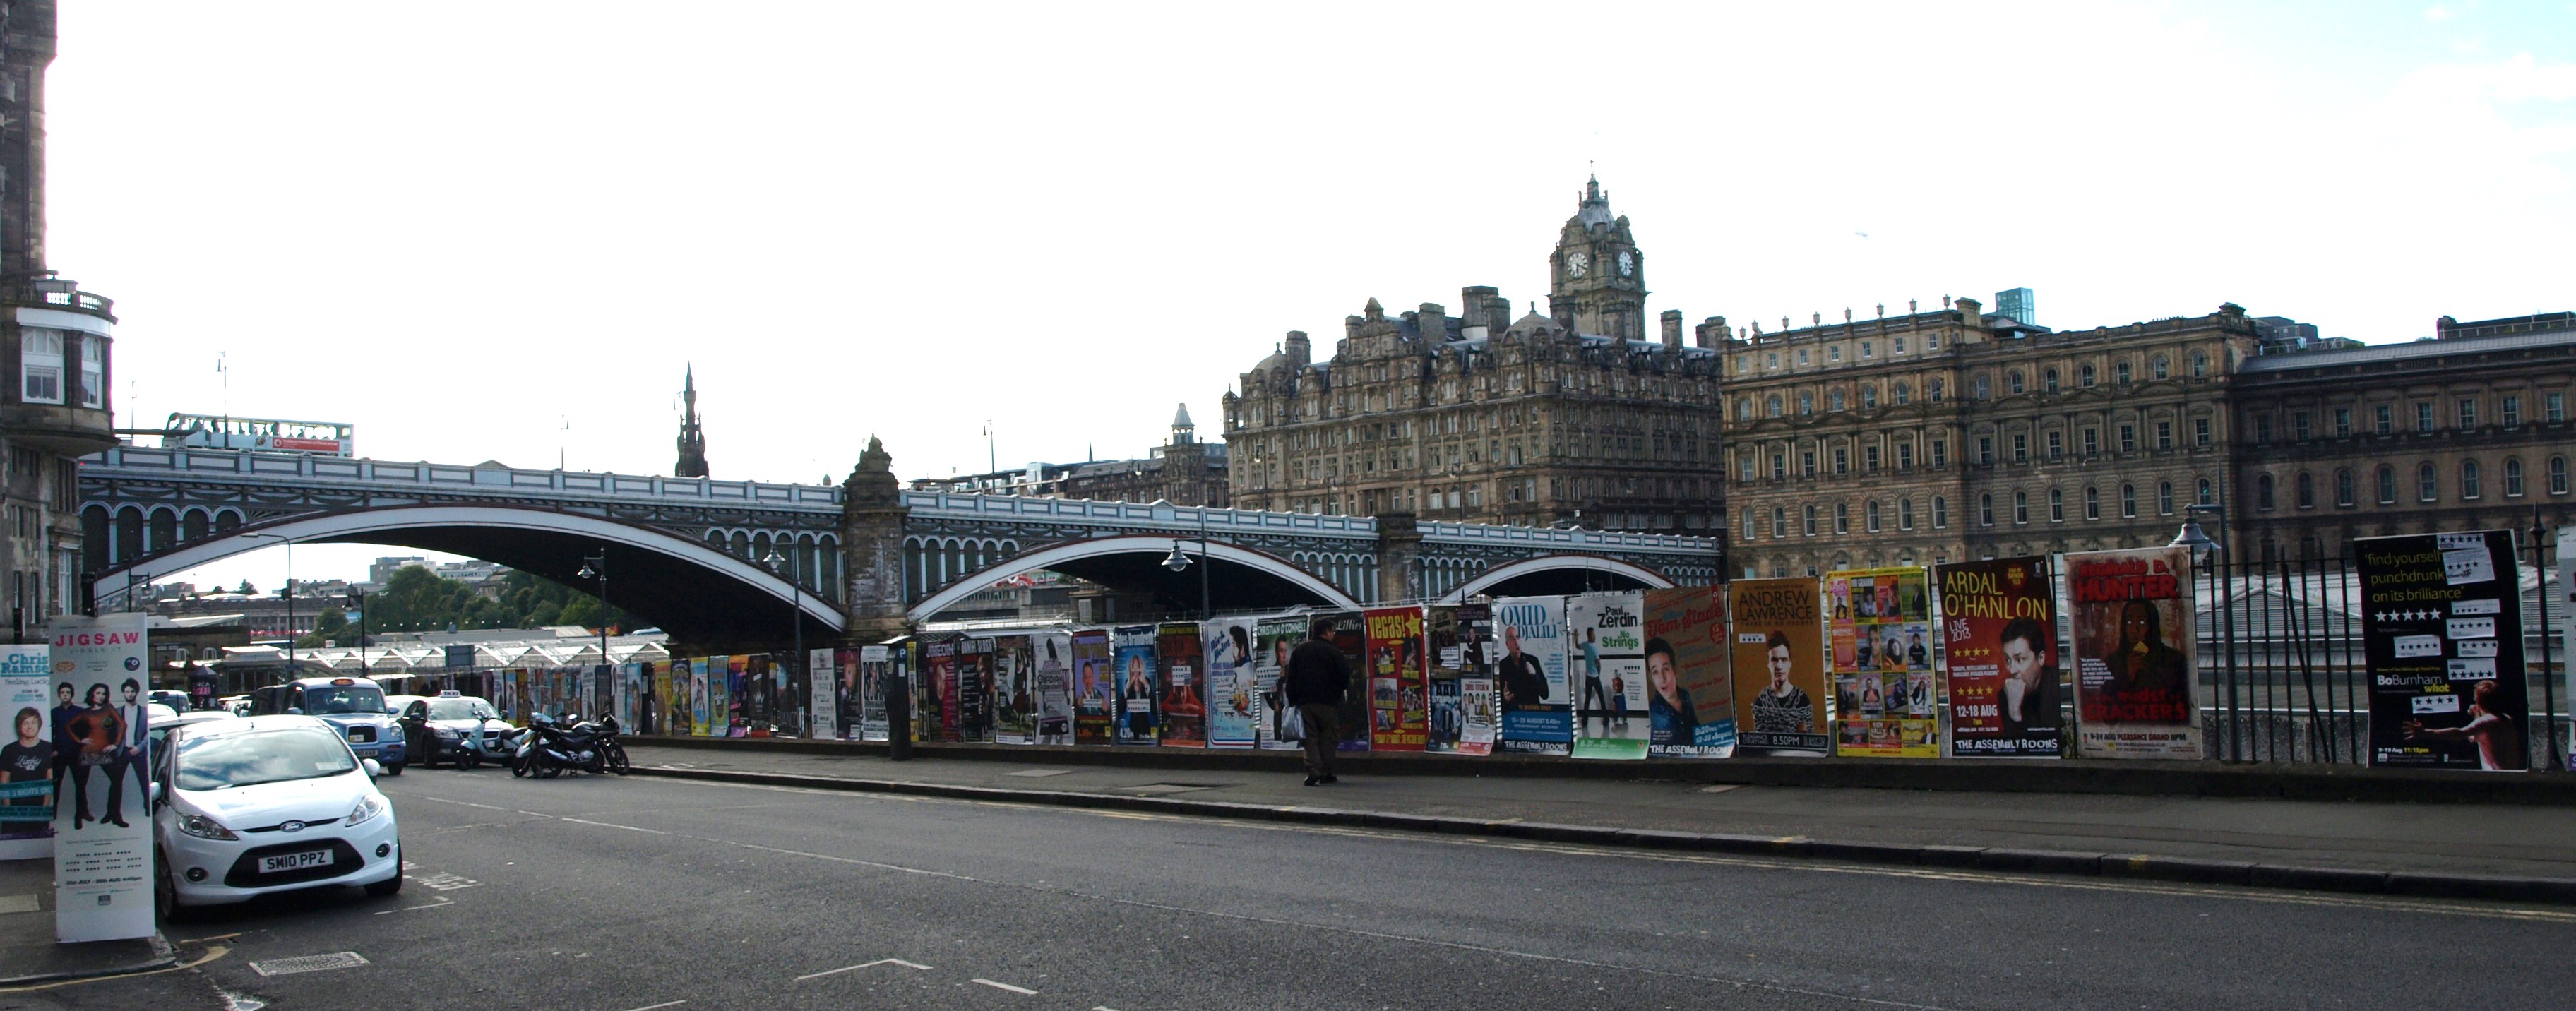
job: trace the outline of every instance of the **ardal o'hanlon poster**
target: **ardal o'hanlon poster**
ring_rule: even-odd
[[[1575,693],[1575,734],[1571,753],[1574,758],[1641,759],[1647,757],[1651,731],[1646,685],[1644,618],[1644,595],[1640,590],[1580,594],[1565,599],[1565,627],[1567,662]]]
[[[148,678],[147,615],[126,613],[95,617],[63,616],[49,622],[54,682],[72,687],[73,703],[58,711],[56,747],[69,747],[69,782],[55,811],[54,836],[57,941],[72,942],[148,937],[154,933],[153,814],[148,789],[152,759],[144,692]]]
[[[2062,753],[2061,661],[2056,644],[2055,595],[2047,558],[2035,556],[1944,564],[1936,568],[1951,708],[1951,756],[1956,757],[2060,757]]]

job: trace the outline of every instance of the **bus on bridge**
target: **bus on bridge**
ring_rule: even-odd
[[[354,455],[353,425],[340,423],[223,416],[174,412],[167,419],[161,449],[192,448],[286,452],[349,458]]]

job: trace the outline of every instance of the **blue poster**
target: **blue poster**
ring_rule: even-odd
[[[1259,689],[1252,670],[1254,621],[1247,619],[1223,619],[1205,622],[1201,625],[1207,674],[1208,746],[1212,748],[1253,748],[1256,743],[1255,697]]]
[[[1563,598],[1549,597],[1500,598],[1493,605],[1495,674],[1502,711],[1502,750],[1507,752],[1567,754],[1573,738],[1572,706],[1566,669],[1566,653],[1563,642]]]
[[[1160,719],[1156,686],[1158,667],[1157,645],[1158,627],[1153,625],[1118,627],[1113,634],[1113,674],[1118,690],[1112,743],[1119,745],[1157,745]]]

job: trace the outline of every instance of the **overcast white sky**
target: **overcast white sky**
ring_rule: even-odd
[[[1291,328],[1329,342],[1369,296],[1397,310],[1490,283],[1518,302],[1544,298],[1547,255],[1592,162],[1648,257],[1649,310],[1766,321],[2031,286],[2043,325],[2081,327],[2208,312],[2224,300],[2373,342],[2414,339],[2445,312],[2465,319],[2575,308],[2566,237],[2576,232],[2576,3],[1707,4],[881,5],[834,3],[253,3],[65,0],[49,98],[52,265],[117,300],[120,425],[184,410],[352,422],[366,456],[667,474],[682,367],[695,363],[717,477],[812,481],[845,475],[871,432],[883,436],[904,478],[985,468],[989,418],[1000,463],[1141,455],[1184,400],[1213,435],[1219,397]],[[176,578],[275,585],[283,566],[273,549]],[[301,549],[299,577],[358,576],[372,548]]]

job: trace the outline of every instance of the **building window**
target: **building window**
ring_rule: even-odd
[[[2415,428],[2418,433],[2430,433],[2434,431],[2434,411],[2432,402],[2426,401],[2414,403],[2415,415]]]
[[[1757,465],[1754,455],[1748,453],[1739,456],[1739,480],[1747,482],[1755,480],[1757,473]]]
[[[2383,464],[2377,468],[2375,479],[2378,504],[2391,505],[2397,501],[2397,483],[2393,467]]]
[[[1849,473],[1849,450],[1847,446],[1837,445],[1832,449],[1833,471],[1836,475],[1844,475]]]
[[[1842,350],[1840,345],[1834,345],[1827,349],[1828,354],[1826,359],[1830,362],[1838,362],[1842,360]]]
[[[2208,373],[2209,360],[2207,354],[2200,352],[2195,352],[2191,359],[2191,377],[2196,378],[2205,378]]]
[[[81,406],[95,409],[103,406],[106,340],[102,337],[73,335],[81,347],[81,385],[79,399]]]
[[[1947,466],[1946,438],[1935,438],[1930,445],[1930,459],[1931,465],[1936,467]]]
[[[2199,479],[2196,483],[2196,503],[2204,506],[2214,504],[2213,489],[2211,482],[2207,479]]]
[[[2201,448],[2207,448],[2211,446],[2213,439],[2213,427],[2211,418],[2203,416],[2193,418],[2195,445]]]
[[[1758,527],[1756,511],[1750,507],[1746,507],[1742,512],[1742,537],[1748,541],[1757,538]]]
[[[2133,424],[2124,423],[2118,426],[2118,446],[2121,453],[2134,453],[2137,449],[2136,429]]]
[[[1937,377],[1927,380],[1926,384],[1927,398],[1930,402],[1938,403],[1944,399],[1945,386],[1943,380]],[[2553,393],[2553,405],[2557,396]]]
[[[2029,523],[2028,497],[2026,492],[2015,491],[2014,496],[2014,505],[2013,509],[2014,521],[2017,525]]]
[[[1808,350],[1804,349],[1797,350],[1796,363],[1800,366],[1805,366],[1811,363]]]
[[[1864,512],[1865,528],[1867,532],[1876,533],[1881,530],[1881,511],[1879,503],[1875,500],[1870,500],[1865,503]]]
[[[25,327],[21,332],[22,402],[33,403],[59,404],[63,402],[62,378],[63,374],[63,332],[49,328]]]
[[[2132,381],[2132,364],[2125,359],[2115,363],[2114,370],[2115,382],[2119,385],[2129,385]]]
[[[2098,455],[2100,447],[2099,431],[2097,427],[2088,426],[2082,429],[2081,433],[2083,454],[2088,457]]]
[[[2393,433],[2393,410],[2390,404],[2375,405],[2374,411],[2375,419],[2375,431],[2377,435],[2386,436]]]
[[[1771,524],[1773,538],[1784,538],[1787,534],[1787,527],[1785,510],[1781,507],[1775,506],[1772,511]]]
[[[1771,454],[1771,475],[1773,480],[1785,480],[1787,475],[1786,466],[1786,451],[1775,451]]]
[[[2515,427],[2521,423],[2521,398],[2519,394],[2505,394],[2500,399],[2500,423],[2506,427]]]
[[[1935,529],[1946,529],[1947,519],[1946,498],[1942,496],[1935,496],[1931,503],[1931,514],[1932,524]],[[2563,459],[2560,463],[2560,474],[2563,478]],[[2561,482],[2563,492],[2563,480]]]
[[[2062,490],[2053,488],[2048,491],[2050,522],[2063,522],[2065,517],[2063,503]]]
[[[1848,534],[1850,529],[1848,503],[1838,503],[1833,506],[1834,520],[1834,531],[1836,535]]]
[[[2046,431],[2046,449],[2048,458],[2053,461],[2061,458],[2063,454],[2063,432],[2056,430]]]
[[[2120,503],[2121,515],[2125,518],[2134,518],[2137,514],[2136,494],[2134,485],[2124,483],[2120,488]]]
[[[2310,411],[2301,410],[2293,413],[2293,437],[2298,440],[2305,441],[2312,438],[2312,416]]]
[[[1816,452],[1811,449],[1801,451],[1801,472],[1803,477],[1813,478],[1817,473],[1817,465]]]
[[[2302,470],[2296,475],[2295,482],[2296,507],[2303,510],[2315,507],[2314,483],[2311,473]]]
[[[1812,391],[1801,391],[1798,395],[1798,409],[1801,416],[1813,415],[1814,410],[1814,395]]]
[[[1777,352],[1768,353],[1765,370],[1775,370],[1780,367],[1780,358]]]
[[[1753,417],[1753,400],[1749,397],[1737,399],[1736,408],[1736,418],[1740,421],[1750,421]]]
[[[2059,370],[2054,367],[2049,367],[2044,370],[2043,381],[2045,392],[2052,394],[2059,392]]]
[[[1803,535],[1812,537],[1818,533],[1819,521],[1819,511],[1815,505],[1806,505],[1803,510]]]
[[[2274,480],[2270,474],[2262,474],[2257,476],[2255,484],[2256,498],[2256,507],[2260,510],[2272,510],[2275,505]]]
[[[1782,416],[1782,398],[1775,393],[1767,398],[1766,411],[1768,417],[1777,418]]]
[[[2337,408],[2334,412],[2334,433],[2336,438],[2346,438],[2352,435],[2352,411],[2348,408]]]
[[[2474,430],[2477,426],[2477,401],[2472,398],[2462,398],[2456,403],[2457,427],[2462,431]]]
[[[1978,400],[1991,399],[1991,389],[1990,376],[1983,374],[1978,374],[1974,380],[1974,398]]]
[[[2522,497],[2525,493],[2524,467],[2518,458],[2508,458],[2504,463],[2505,496],[2510,497]]]
[[[1993,440],[1991,436],[1981,434],[1977,439],[1977,463],[1981,466],[1990,465],[1994,462],[1993,455]]]
[[[1879,446],[1873,444],[1864,447],[1863,459],[1865,471],[1875,472],[1880,469],[1881,451]]]
[[[2169,362],[2166,356],[2160,354],[2153,357],[2152,366],[2153,379],[2162,380],[2169,378]]]
[[[2011,394],[2018,395],[2024,392],[2024,382],[2022,373],[2017,369],[2008,371],[2007,378],[2007,391]]]
[[[2353,472],[2348,468],[2339,468],[2336,473],[2335,482],[2336,504],[2341,507],[2350,507],[2354,505],[2356,492]]]
[[[1940,348],[1941,335],[1937,332],[1926,334],[1925,343],[1926,351],[1934,351]]]
[[[2014,462],[2019,463],[2028,461],[2029,455],[2028,433],[2023,432],[2014,432],[2012,436],[2013,450],[2012,457]]]
[[[1845,410],[1845,395],[1843,390],[1836,389],[1829,392],[1828,397],[1829,411],[1838,412]]]
[[[2418,489],[2419,501],[2432,502],[2438,500],[2438,479],[2435,465],[2427,461],[2419,466],[2418,481]]]
[[[1891,353],[1900,354],[1905,353],[1907,349],[1907,342],[1904,336],[1899,335],[1892,338],[1891,341],[1892,346]]]
[[[1874,343],[1870,341],[1865,340],[1859,343],[1859,354],[1862,359],[1871,359],[1874,355]]]
[[[2096,384],[2096,369],[2090,362],[2078,366],[2078,383],[2080,387],[2090,388]]]
[[[2550,495],[2565,495],[2569,493],[2569,484],[2568,461],[2564,456],[2554,456],[2548,461],[2547,469]]]
[[[1865,384],[1860,389],[1860,406],[1864,409],[1874,409],[1878,407],[1878,400],[1876,386]]]
[[[2085,520],[2097,520],[2101,518],[2100,511],[2100,497],[2097,488],[2087,486],[2084,491]]]
[[[1979,521],[1981,526],[1993,526],[1995,522],[1993,496],[1989,493],[1979,495]]]
[[[2565,422],[2564,397],[2563,392],[2550,392],[2545,395],[2545,420],[2552,425]]]
[[[2474,460],[2466,460],[2461,462],[2459,469],[2460,492],[2462,500],[2474,500],[2481,497],[2482,481],[2482,472],[2479,464]]]
[[[1898,524],[1900,530],[1912,530],[1914,526],[1914,509],[1910,498],[1900,498],[1898,505]]]
[[[2173,446],[2173,426],[2170,420],[2159,419],[2155,422],[2156,446],[2157,450],[2171,450]]]
[[[2272,417],[2269,412],[2261,412],[2254,415],[2254,440],[2258,445],[2271,443],[2273,436],[2273,428]]]
[[[1910,403],[1910,384],[1903,381],[1897,381],[1891,385],[1891,395],[1893,403],[1897,405],[1905,405]]]
[[[2158,489],[2158,509],[2160,515],[2171,515],[2174,511],[2174,497],[2171,482],[2159,482]]]
[[[1896,448],[1897,462],[1900,469],[1911,469],[1914,465],[1914,448],[1911,442],[1899,442]]]

